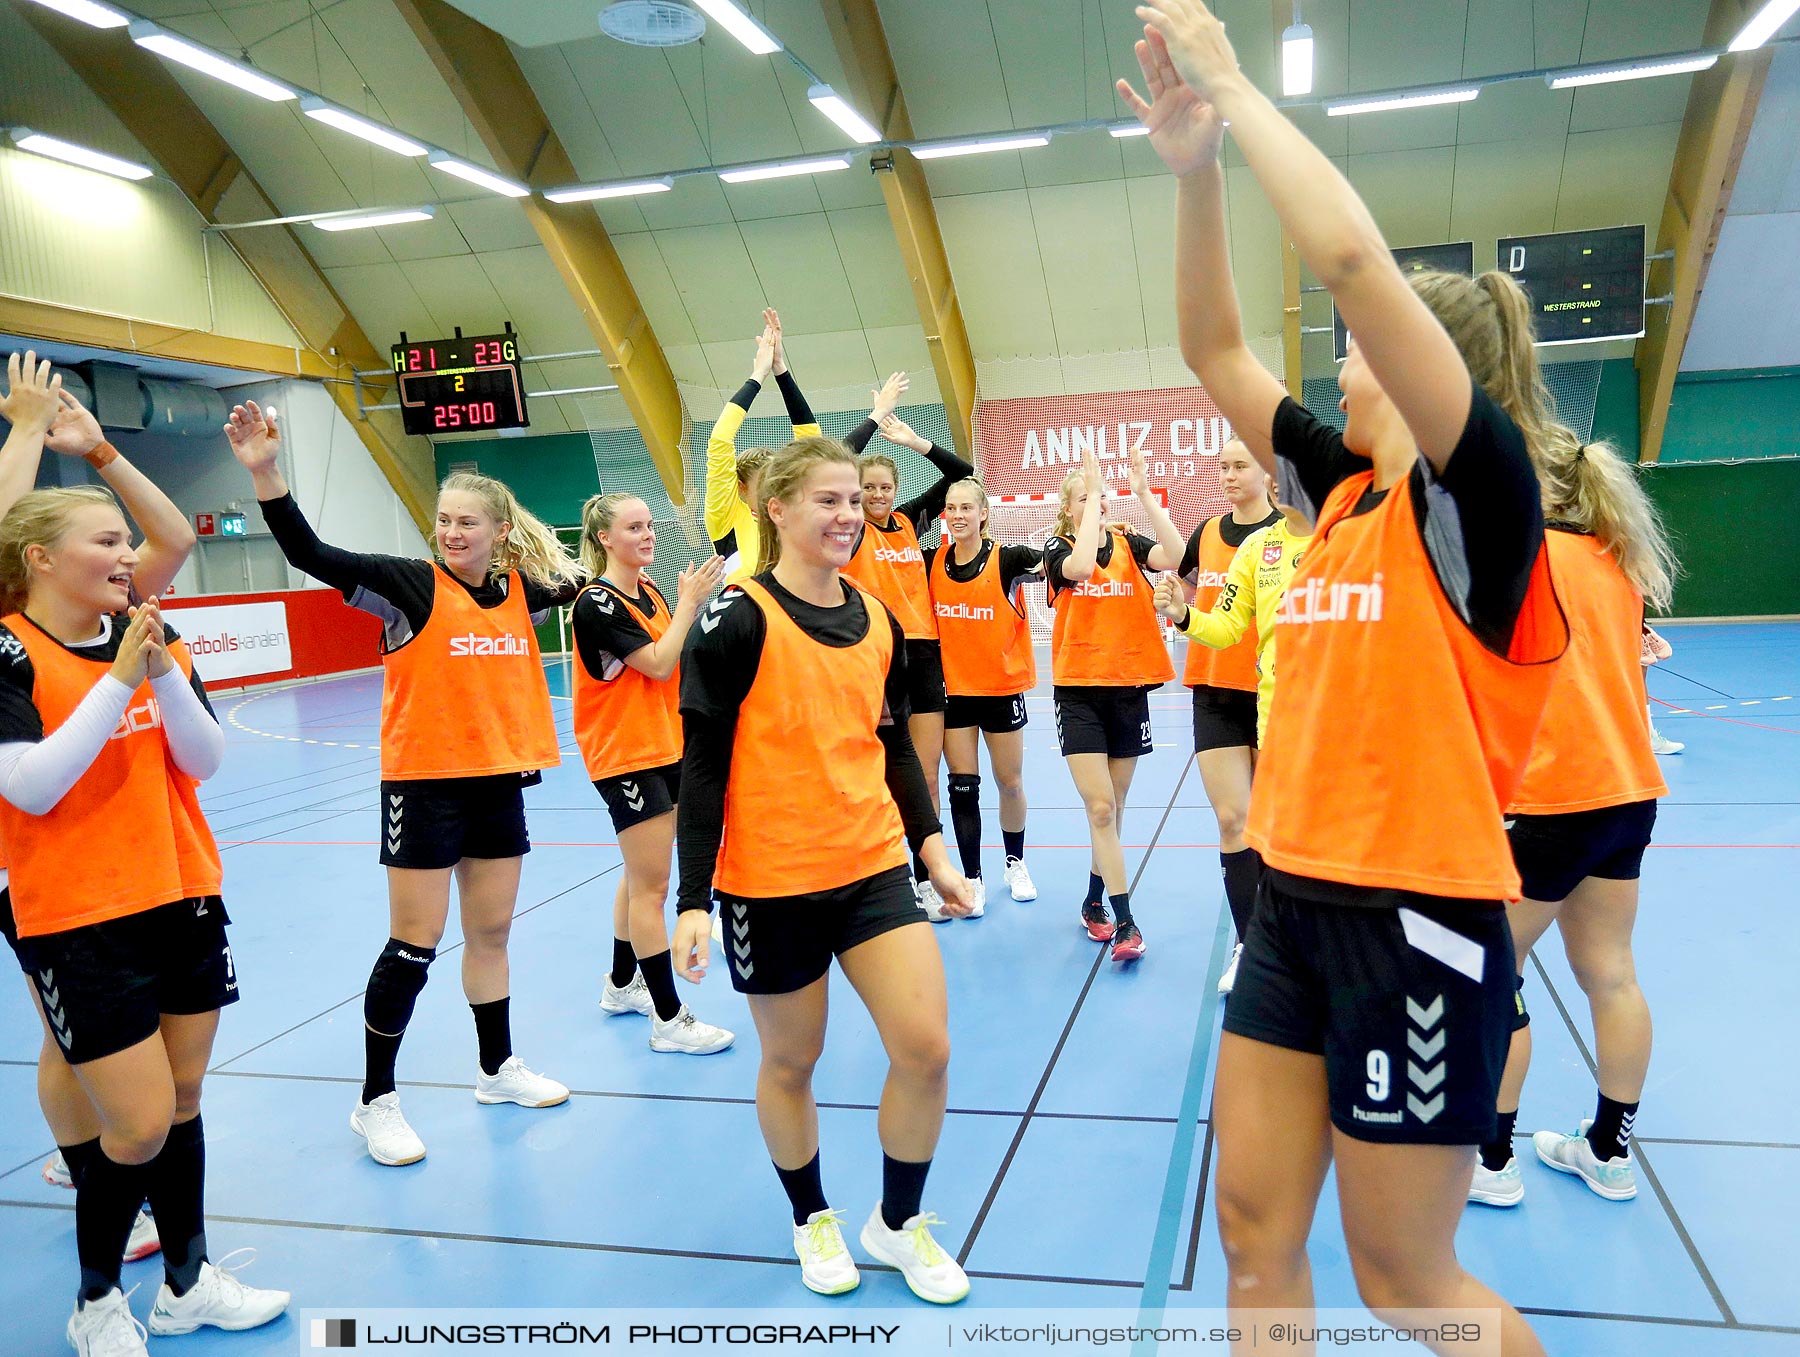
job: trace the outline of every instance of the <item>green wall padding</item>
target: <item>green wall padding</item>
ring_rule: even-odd
[[[1732,463],[1666,463],[1643,467],[1648,490],[1662,512],[1684,572],[1677,586],[1671,615],[1680,617],[1800,615],[1800,569],[1791,550],[1765,534],[1746,534],[1746,524],[1786,524],[1800,519],[1800,457],[1796,458]]]

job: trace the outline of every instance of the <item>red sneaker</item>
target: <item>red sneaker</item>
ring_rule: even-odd
[[[1111,960],[1115,963],[1135,961],[1143,957],[1147,949],[1142,934],[1136,925],[1129,922],[1117,927],[1111,939]]]
[[[1091,940],[1099,942],[1109,942],[1115,935],[1115,926],[1105,904],[1090,902],[1083,905],[1081,913],[1082,924]]]

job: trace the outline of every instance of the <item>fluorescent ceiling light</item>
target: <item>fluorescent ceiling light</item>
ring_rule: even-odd
[[[1314,37],[1312,29],[1308,25],[1296,22],[1284,31],[1282,41],[1283,94],[1287,97],[1310,94],[1313,88],[1314,72]]]
[[[1747,23],[1730,44],[1728,50],[1735,52],[1749,50],[1759,47],[1775,34],[1787,20],[1800,11],[1800,0],[1768,0],[1767,4]]]
[[[296,91],[266,76],[252,67],[232,60],[167,32],[154,23],[140,20],[130,23],[128,33],[135,43],[164,57],[271,101],[282,101],[298,97]]]
[[[42,6],[102,29],[124,27],[132,21],[131,16],[90,0],[35,0]]]
[[[21,149],[125,179],[140,180],[152,177],[153,172],[150,168],[35,132],[27,128],[17,127],[9,130],[10,139]]]
[[[1425,92],[1353,98],[1326,102],[1326,112],[1330,117],[1471,101],[1480,94],[1480,86],[1462,86]]]
[[[694,4],[724,28],[753,54],[764,55],[782,50],[783,43],[731,0],[693,0]]]
[[[810,102],[854,140],[862,144],[871,144],[881,140],[881,132],[828,85],[816,84],[809,88],[808,97]]]
[[[429,160],[430,166],[497,193],[516,198],[528,196],[530,190],[522,185],[486,169],[456,158],[444,152],[432,152]]]
[[[1716,65],[1718,57],[1712,54],[1698,56],[1613,64],[1605,66],[1550,74],[1545,77],[1550,89],[1561,89],[1701,71]]]
[[[1135,121],[1108,127],[1109,135],[1116,139],[1121,139],[1149,135],[1149,129],[1142,124]]]
[[[399,154],[410,156],[426,155],[429,148],[378,124],[330,104],[314,96],[302,96],[301,107],[307,116]]]
[[[1001,151],[1025,149],[1049,145],[1049,136],[1040,134],[990,138],[937,143],[913,148],[913,153],[917,158],[925,160]]]
[[[386,226],[431,220],[436,216],[433,206],[425,205],[420,207],[350,215],[335,215],[316,219],[311,223],[318,229],[334,232]]]
[[[669,192],[674,184],[671,176],[664,176],[656,179],[588,185],[577,185],[545,192],[544,196],[552,202],[569,203]]]
[[[835,156],[766,164],[719,172],[719,178],[726,183],[741,183],[835,171],[849,168],[851,162],[848,156]]]

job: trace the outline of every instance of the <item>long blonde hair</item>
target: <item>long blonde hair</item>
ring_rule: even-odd
[[[771,569],[780,561],[781,548],[779,533],[767,510],[769,502],[776,499],[788,505],[796,502],[807,476],[817,467],[830,464],[842,464],[858,468],[857,458],[838,440],[822,436],[813,436],[794,441],[773,455],[760,472],[755,510],[759,533],[761,571]]]
[[[548,526],[523,507],[508,486],[499,480],[472,472],[454,472],[441,482],[440,495],[450,492],[473,494],[493,521],[511,525],[508,535],[498,542],[488,569],[490,580],[516,569],[542,587],[551,588],[581,580],[581,572],[576,560]]]
[[[736,457],[735,470],[738,482],[745,487],[746,497],[754,503],[756,492],[756,477],[775,454],[775,449],[760,446],[747,449]]]
[[[1546,515],[1592,533],[1647,601],[1659,611],[1668,606],[1678,565],[1658,512],[1630,467],[1608,443],[1583,445],[1575,433],[1556,419],[1536,351],[1532,305],[1510,274],[1492,270],[1474,278],[1429,270],[1411,277],[1411,285],[1451,336],[1473,378],[1520,428],[1539,478]]]
[[[0,616],[23,611],[28,602],[32,573],[26,554],[31,546],[54,547],[69,532],[74,514],[83,506],[95,505],[120,510],[114,495],[96,485],[35,490],[20,497],[0,521]]]
[[[611,530],[621,506],[630,501],[642,501],[640,496],[623,491],[591,496],[583,505],[580,550],[580,561],[582,569],[590,580],[599,578],[607,568],[608,560],[606,549],[597,540],[598,533]]]
[[[958,480],[946,487],[945,494],[946,500],[951,493],[967,488],[972,490],[977,497],[981,508],[981,516],[979,522],[979,538],[984,541],[991,540],[989,532],[989,499],[987,490],[983,482],[976,476],[971,475]],[[942,534],[947,543],[951,538],[947,531]]]
[[[1072,541],[1077,527],[1071,509],[1073,495],[1076,489],[1085,483],[1085,472],[1077,468],[1066,475],[1059,491],[1059,506],[1052,530],[1052,536],[1066,537]]]

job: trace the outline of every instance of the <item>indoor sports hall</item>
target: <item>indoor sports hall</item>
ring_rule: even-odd
[[[1112,816],[1127,889],[1101,892],[1102,817],[1069,751],[1072,709],[1061,665],[1083,594],[1077,560],[1145,592],[1185,572],[1195,618],[1223,586],[1176,565],[1157,534],[1260,519],[1326,525],[1297,568],[1324,570],[1334,534],[1402,502],[1451,510],[1451,539],[1412,553],[1444,588],[1384,568],[1392,619],[1421,597],[1473,648],[1475,595],[1456,596],[1446,558],[1473,570],[1483,500],[1456,500],[1455,458],[1477,455],[1458,421],[1436,449],[1358,272],[1334,253],[1327,220],[1364,221],[1408,279],[1501,274],[1528,305],[1547,419],[1570,433],[1566,460],[1619,471],[1615,492],[1653,507],[1675,563],[1668,601],[1598,638],[1576,582],[1554,567],[1555,659],[1520,661],[1528,628],[1513,631],[1496,706],[1537,704],[1498,808],[1539,821],[1512,799],[1555,668],[1622,637],[1633,749],[1655,825],[1630,870],[1596,866],[1577,890],[1637,885],[1623,935],[1653,1024],[1631,1101],[1589,994],[1617,995],[1569,961],[1598,923],[1570,893],[1559,923],[1519,960],[1530,1073],[1510,1127],[1510,1206],[1467,1200],[1449,1224],[1457,1262],[1518,1312],[1499,1340],[1444,1352],[1800,1357],[1800,1095],[1781,1033],[1800,1022],[1800,571],[1780,529],[1800,512],[1800,5],[1791,0],[0,0],[0,836],[24,976],[0,985],[0,1352],[287,1354],[382,1341],[383,1324],[905,1323],[901,1350],[1052,1351],[1055,1324],[1132,1325],[1134,1353],[1229,1350],[1179,1336],[1254,1291],[1240,1245],[1253,1215],[1220,1179],[1285,1184],[1311,1172],[1275,1149],[1309,1116],[1230,1094],[1233,1050],[1317,1059],[1226,1025],[1267,993],[1292,861],[1282,822],[1312,824],[1330,808],[1370,827],[1356,890],[1418,842],[1435,852],[1467,774],[1458,689],[1396,709],[1383,687],[1411,681],[1374,661],[1312,687],[1347,652],[1288,640],[1273,734],[1262,734],[1248,824],[1214,807],[1197,756],[1191,656],[1203,653],[1147,603],[1143,632],[1174,677],[1133,682],[1148,716]],[[460,570],[466,473],[505,482],[518,522],[578,555],[591,496],[655,531],[601,602],[662,600],[664,625],[693,628],[667,680],[671,728],[706,729],[689,684],[736,611],[766,612],[748,662],[766,667],[815,633],[789,603],[806,497],[776,495],[766,539],[729,472],[745,451],[829,439],[885,455],[902,539],[937,589],[961,560],[959,503],[1005,548],[1031,546],[1034,566],[1006,578],[1021,686],[1023,832],[986,743],[977,787],[928,767],[942,858],[893,867],[876,844],[830,884],[877,868],[920,879],[912,916],[879,937],[922,936],[947,993],[948,1096],[915,1224],[967,1278],[966,1296],[930,1306],[856,1231],[895,1189],[898,1045],[838,953],[812,1076],[818,1165],[861,1284],[817,1295],[796,1172],[779,1161],[779,990],[750,987],[741,908],[682,857],[707,760],[687,747],[656,943],[614,921],[649,822],[600,788],[594,749],[633,728],[595,714],[586,567],[542,608],[528,559],[495,603]],[[161,833],[72,772],[41,811],[25,792],[91,686],[120,689],[83,767],[130,755],[141,739],[213,841],[222,888],[170,889],[152,903],[229,912],[217,1034],[204,1069],[204,1238],[183,1252],[158,1166],[189,1120],[172,1018],[196,1005],[151,1006],[155,1080],[129,1084],[128,1041],[98,1054],[82,1029],[125,1023],[155,946],[53,948],[132,918],[117,901],[161,870]],[[406,858],[397,789],[411,777],[470,781],[503,765],[427,763],[435,751],[485,749],[490,716],[451,701],[454,669],[499,657],[509,666],[485,693],[547,700],[509,935],[465,930],[461,895],[501,849]],[[811,870],[858,788],[779,793],[856,694],[830,687],[835,660],[718,788],[727,848],[776,877]],[[20,522],[34,492],[109,488],[134,527],[133,610],[95,612],[102,652],[68,631],[68,539]],[[1381,1327],[1376,1236],[1325,1168],[1300,1264],[1322,1323]],[[1430,1127],[1467,1062],[1409,990],[1406,1049],[1355,1051],[1352,1094],[1398,1103],[1426,1132],[1394,1153],[1450,1155]],[[726,1049],[652,1048],[671,1021],[617,1010],[612,976],[651,975],[690,890],[716,905],[700,984],[672,982]],[[1370,372],[1399,409],[1413,494],[1369,507],[1312,486],[1283,428],[1364,459]],[[191,664],[224,751],[193,774],[157,663]],[[164,1250],[93,1274],[100,1203],[131,1191]],[[1550,486],[1537,429],[1515,415],[1441,311],[1415,307]],[[1404,938],[1426,961],[1491,981],[1500,955],[1419,914],[1409,895]],[[167,1332],[195,1265],[246,1315],[279,1287],[292,1298],[227,1329]],[[1208,360],[1220,313],[1276,420],[1271,434],[1240,415],[1239,378]],[[862,733],[910,840],[919,788],[894,750],[899,727]],[[1253,933],[1235,927],[1222,856],[1266,844]],[[1629,1199],[1607,1199],[1589,1122],[1622,1106]],[[1355,614],[1343,595],[1270,601],[1277,642]],[[495,999],[517,1058],[567,1100],[510,1093],[489,1069]],[[377,1162],[378,1038],[416,1162]],[[1176,134],[1157,120],[1225,123],[1216,163],[1171,173]],[[1533,532],[1571,537],[1586,503],[1531,482]],[[145,579],[168,582],[152,613],[174,634],[127,674]],[[409,880],[449,894],[436,949],[409,936]],[[728,806],[805,819],[799,849],[735,831]],[[1279,467],[1254,515],[1222,469],[1233,448]],[[892,651],[918,662],[901,606],[844,565],[844,598],[895,614]],[[1336,1006],[1322,1024],[1376,1009],[1379,977],[1330,980]],[[400,1019],[382,1032],[397,949],[426,949]],[[965,1332],[986,1318],[1052,1325],[1052,1336],[1000,1344]],[[1408,831],[1357,816],[1412,787]],[[940,918],[980,861],[984,909]],[[346,555],[293,563],[297,525]],[[1316,1351],[1417,1352],[1391,1333]],[[128,1315],[104,1332],[83,1311],[121,1293]],[[478,615],[513,610],[518,633],[489,639]],[[1336,906],[1353,932],[1377,928],[1378,908]],[[1412,1219],[1415,1187],[1393,1184],[1392,1220]]]

